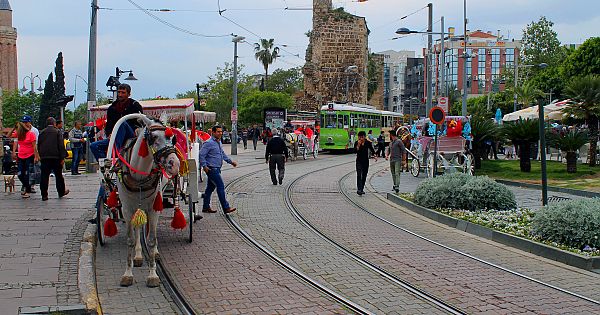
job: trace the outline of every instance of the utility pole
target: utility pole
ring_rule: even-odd
[[[464,0],[463,6],[464,22],[464,34],[463,41],[464,45],[463,50],[463,88],[462,105],[461,116],[467,116],[467,98],[468,90],[467,92],[468,87],[467,82],[467,62],[468,58],[467,51],[467,41],[468,43],[467,34],[467,21],[466,0]]]
[[[444,20],[444,16],[442,16],[441,19],[441,51],[440,71],[441,77],[440,82],[441,88],[441,92],[439,92],[442,96],[446,96],[445,74],[445,41],[445,31]]]
[[[91,7],[92,7],[91,16],[89,48],[88,78],[88,86],[87,97],[88,109],[86,113],[87,122],[91,120],[89,108],[96,106],[96,65],[97,43],[97,15],[99,7],[98,6],[98,0],[92,0]],[[90,149],[90,144],[91,140],[88,136],[88,141],[86,141],[86,172],[90,173],[95,171],[91,164],[92,156]]]
[[[513,111],[516,112],[517,110],[518,97],[517,93],[518,81],[518,67],[519,69],[518,63],[520,54],[519,54],[513,59],[515,60],[514,65],[514,86]]]
[[[433,74],[432,67],[432,60],[433,62],[432,53],[432,43],[433,21],[433,4],[428,2],[428,31],[427,29],[428,35],[427,52],[428,56],[427,67],[427,91],[426,112],[426,116],[428,113],[432,106],[432,72]]]
[[[237,155],[237,105],[238,101],[237,80],[237,57],[238,59],[237,50],[237,44],[246,38],[242,36],[236,36],[231,40],[234,44],[234,58],[233,81],[233,95],[232,118],[235,118],[235,120],[232,119],[232,123],[231,140],[232,141],[231,148],[231,155]]]

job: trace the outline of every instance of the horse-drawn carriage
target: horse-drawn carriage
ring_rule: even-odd
[[[305,160],[307,159],[308,155],[312,155],[314,159],[318,157],[319,145],[317,134],[315,132],[315,121],[295,120],[290,122],[293,126],[292,130],[286,130],[285,139],[289,154],[292,160],[296,160],[299,155]]]
[[[432,177],[436,174],[443,173],[448,173],[459,171],[472,175],[474,170],[473,157],[468,144],[470,139],[470,125],[467,118],[462,116],[447,116],[443,124],[437,127],[427,119],[416,121],[412,127],[411,132],[413,139],[408,154],[412,159],[410,163],[410,171],[413,176],[417,177],[421,171],[425,171],[428,177]],[[435,137],[436,130],[437,130],[437,144]]]
[[[100,245],[105,245],[106,236],[114,236],[116,233],[114,221],[122,220],[124,216],[121,203],[122,193],[116,199],[118,182],[124,183],[124,173],[137,174],[140,178],[145,176],[153,180],[144,180],[143,184],[139,185],[139,199],[150,193],[152,189],[158,187],[158,194],[150,208],[156,209],[171,199],[179,223],[171,222],[174,228],[188,228],[187,233],[188,240],[192,242],[193,232],[193,224],[199,216],[196,212],[196,206],[200,198],[198,190],[199,167],[196,159],[202,140],[190,142],[190,136],[195,132],[194,128],[188,132],[187,121],[190,117],[194,127],[197,118],[202,122],[214,121],[214,113],[206,112],[194,113],[193,109],[194,99],[180,99],[174,100],[141,101],[144,115],[135,114],[124,117],[115,126],[115,130],[128,119],[137,119],[145,126],[137,130],[138,141],[130,140],[119,150],[113,145],[114,139],[111,139],[106,161],[100,163],[102,178],[102,183],[96,203],[97,213],[97,234]],[[179,168],[175,174],[169,175],[160,164],[160,159],[171,153],[175,154],[179,162]],[[153,155],[153,168],[146,170],[137,169],[131,161],[144,155]],[[108,105],[95,107],[90,109],[91,116],[94,120],[105,118]],[[166,127],[167,122],[176,122],[184,120],[185,132],[175,128]],[[166,138],[161,149],[156,148],[151,137],[162,137]],[[180,201],[188,205],[185,215],[178,209]],[[111,137],[116,138],[115,131]],[[156,130],[158,135],[153,136]],[[150,152],[140,152],[144,150]],[[145,143],[136,143],[141,141]]]

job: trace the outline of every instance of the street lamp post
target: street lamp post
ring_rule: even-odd
[[[467,117],[467,97],[468,93],[467,88],[468,88],[467,83],[467,41],[468,43],[467,36],[467,19],[466,0],[464,0],[463,5],[464,30],[464,34],[463,41],[464,45],[463,50],[463,54],[464,58],[463,63],[463,89],[462,104],[461,115]]]
[[[87,102],[86,120],[90,122],[90,108],[96,106],[96,66],[97,44],[97,16],[99,8],[98,5],[98,0],[92,0],[91,7],[92,7],[91,16],[89,48],[88,71],[88,79]],[[86,143],[86,173],[96,172],[91,162],[92,156],[90,149],[90,138]]]
[[[114,102],[117,98],[117,90],[119,85],[121,84],[119,80],[121,76],[121,74],[128,73],[130,74],[123,80],[133,81],[138,80],[133,74],[133,70],[120,70],[119,67],[116,67],[115,76],[109,76],[109,78],[106,84],[107,87],[111,87],[109,91],[113,93],[113,100]]]
[[[232,140],[231,149],[231,155],[237,155],[237,107],[238,103],[237,78],[237,61],[238,57],[237,52],[237,44],[246,38],[242,36],[235,36],[232,40],[234,44],[234,58],[233,81],[233,94],[232,117],[232,123],[231,142]]]

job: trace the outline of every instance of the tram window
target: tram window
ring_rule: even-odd
[[[348,115],[344,115],[343,118],[344,119],[343,122],[343,126],[344,128],[348,128],[349,122],[349,117]]]
[[[337,122],[337,128],[343,128],[343,125],[344,115],[338,115]]]
[[[335,113],[329,113],[324,115],[324,124],[321,125],[325,127],[326,128],[335,128],[336,122],[336,117]]]
[[[350,114],[350,127],[353,128],[356,124],[356,114]]]

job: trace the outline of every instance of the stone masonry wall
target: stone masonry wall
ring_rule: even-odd
[[[313,0],[313,29],[310,35],[310,41],[306,55],[306,63],[303,67],[305,94],[296,101],[297,110],[304,110],[317,111],[321,106],[331,101],[348,101],[367,104],[367,76],[368,34],[366,20],[362,17],[355,16],[345,12],[341,9],[332,10],[331,0]],[[358,66],[355,71],[347,71],[348,66]],[[347,81],[349,88],[346,92]]]
[[[367,104],[374,106],[379,110],[383,110],[384,106],[385,89],[384,82],[384,54],[371,54],[371,59],[374,63],[376,67],[377,75],[377,87],[369,99]]]

